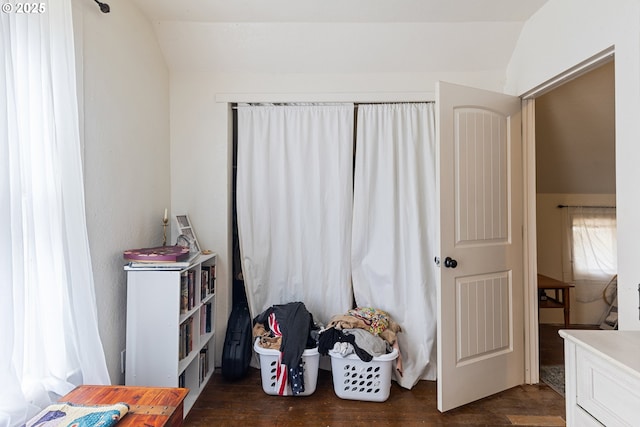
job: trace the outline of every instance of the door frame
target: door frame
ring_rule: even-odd
[[[537,266],[536,187],[535,128],[535,98],[540,96],[614,59],[615,53],[615,46],[611,46],[546,81],[521,95],[522,103],[522,125],[524,189],[524,228],[523,232],[524,256],[524,273],[525,287],[524,291],[525,327],[524,335],[525,339],[525,382],[529,384],[539,383],[539,349],[538,316]]]

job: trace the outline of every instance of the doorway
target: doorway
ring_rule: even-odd
[[[570,215],[568,206],[592,206],[615,207],[615,66],[612,56],[609,60],[535,98],[535,136],[537,273],[567,283],[574,283],[568,232],[572,228],[566,224]],[[565,324],[563,307],[553,308],[541,308],[546,301],[555,297],[553,291],[542,291],[538,295],[538,332],[540,380],[556,388],[563,389],[564,357],[562,340],[556,332],[562,328],[597,329],[602,317],[609,307],[597,284],[591,290],[578,285],[570,289],[569,324]]]

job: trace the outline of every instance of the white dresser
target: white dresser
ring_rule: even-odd
[[[565,360],[566,418],[568,427],[603,426],[612,427],[619,426],[640,427],[640,331],[584,330],[560,330],[560,334],[564,340]]]

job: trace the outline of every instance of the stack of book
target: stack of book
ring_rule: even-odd
[[[149,248],[132,249],[124,251],[123,255],[124,259],[128,261],[126,267],[133,269],[182,269],[188,267],[199,254],[190,254],[189,248],[184,246],[175,245],[173,246],[164,246]]]

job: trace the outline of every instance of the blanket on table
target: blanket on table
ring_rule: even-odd
[[[109,427],[114,425],[129,411],[129,406],[125,403],[119,403],[111,405],[78,405],[66,402],[49,405],[38,414],[21,427]]]

